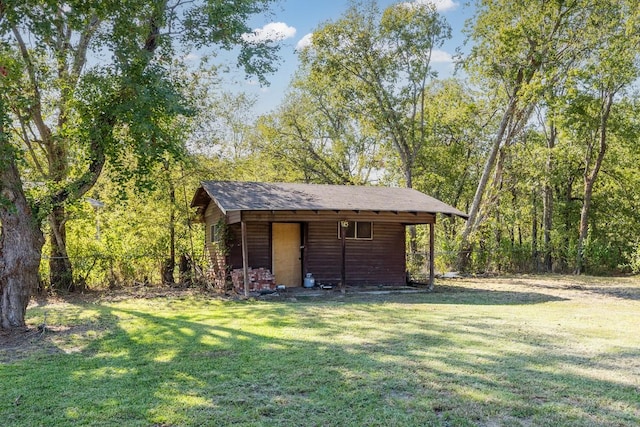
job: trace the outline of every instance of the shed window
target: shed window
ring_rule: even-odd
[[[219,243],[220,239],[220,231],[219,227],[214,224],[210,226],[210,243]]]
[[[373,240],[373,223],[371,222],[349,221],[345,231],[345,239],[368,240]],[[338,222],[338,238],[341,238],[341,230],[342,222]]]

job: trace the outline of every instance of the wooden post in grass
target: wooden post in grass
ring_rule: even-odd
[[[341,221],[340,224],[341,248],[342,257],[341,258],[341,277],[340,288],[342,293],[346,292],[345,291],[346,281],[346,230],[349,225],[349,221]]]
[[[429,290],[433,290],[434,286],[434,279],[435,273],[434,275],[435,245],[435,230],[434,223],[430,223],[429,226]]]
[[[249,283],[248,260],[247,233],[246,228],[246,222],[241,220],[241,239],[242,251],[243,273],[243,278],[244,294],[247,298],[249,295]]]

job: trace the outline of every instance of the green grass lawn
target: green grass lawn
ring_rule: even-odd
[[[601,279],[578,277],[526,276],[494,279],[440,281],[434,293],[376,295],[351,294],[312,298],[230,301],[209,296],[179,295],[151,298],[89,298],[34,304],[27,313],[33,328],[45,320],[51,331],[26,333],[22,342],[6,339],[0,350],[0,425],[7,426],[119,425],[124,426],[260,425],[271,426],[628,426],[640,424],[640,280],[631,278]]]

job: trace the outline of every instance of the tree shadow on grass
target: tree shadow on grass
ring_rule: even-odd
[[[512,280],[511,285],[523,285],[529,288],[538,289],[554,292],[573,292],[577,294],[598,295],[606,297],[636,301],[640,300],[640,284],[637,282],[633,284],[629,284],[626,280],[631,278],[612,278],[609,280],[602,278],[595,279],[579,276],[565,276],[548,278],[544,276],[530,278],[526,277],[520,277]]]
[[[11,402],[21,395],[20,404],[0,406],[0,418],[16,425],[42,424],[47,425],[355,425],[629,425],[640,420],[637,397],[637,364],[630,374],[636,378],[626,382],[598,377],[600,371],[615,368],[615,357],[604,353],[593,357],[567,354],[557,336],[537,330],[521,331],[517,325],[501,324],[499,315],[481,319],[466,314],[438,316],[398,313],[398,305],[344,301],[319,304],[267,304],[256,302],[215,304],[210,309],[206,301],[192,302],[141,309],[121,305],[90,307],[99,311],[94,323],[106,328],[105,333],[89,342],[76,353],[61,354],[1,367],[8,388],[0,393],[2,402]],[[622,348],[617,352],[633,364],[639,356],[636,348]]]
[[[327,293],[320,296],[305,296],[305,291],[289,294],[284,293],[277,297],[267,296],[263,301],[291,301],[292,297],[298,300],[307,302],[330,301],[336,301],[368,303],[386,301],[393,301],[411,304],[453,304],[476,305],[525,305],[567,300],[567,298],[542,292],[520,291],[510,291],[486,289],[467,286],[445,285],[437,285],[433,291],[402,292],[372,293],[360,292],[356,290],[343,295],[338,292]]]
[[[551,302],[564,301],[568,298],[538,292],[506,291],[485,289],[465,286],[445,285],[438,285],[433,292],[433,301],[439,303],[449,303],[479,305],[514,305],[537,304]]]

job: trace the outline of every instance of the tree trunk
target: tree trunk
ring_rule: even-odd
[[[64,206],[55,206],[49,216],[50,232],[50,242],[51,246],[49,263],[50,273],[50,283],[52,288],[70,291],[74,291],[73,272],[71,263],[66,248],[66,215]]]
[[[6,144],[0,144],[0,222],[2,226],[0,233],[0,324],[1,329],[24,327],[26,310],[32,290],[38,288],[38,273],[44,239],[42,234],[27,202],[11,148]]]
[[[458,256],[457,268],[461,271],[466,271],[470,259],[471,245],[469,239],[477,227],[477,218],[488,182],[504,139],[507,132],[508,126],[515,112],[517,101],[517,96],[512,96],[504,113],[489,155],[486,160],[481,177],[476,190],[469,214],[469,217],[461,236],[461,241]]]
[[[169,244],[170,245],[169,252],[169,256],[165,261],[162,272],[163,282],[170,285],[175,284],[174,276],[176,255],[175,250],[175,212],[176,200],[175,187],[172,180],[168,162],[164,161],[164,168],[167,175],[167,179],[169,190],[170,216],[169,217],[169,235],[170,239]]]
[[[615,92],[611,91],[606,94],[606,99],[603,100],[603,105],[601,113],[599,129],[598,152],[592,168],[588,168],[592,160],[589,155],[585,160],[584,183],[584,199],[581,214],[577,247],[577,254],[575,274],[582,274],[584,266],[584,243],[588,234],[588,223],[592,198],[593,188],[601,167],[607,147],[607,131],[608,121]],[[590,149],[586,151],[591,154],[593,150]]]
[[[577,244],[576,264],[574,274],[580,274],[583,272],[584,265],[584,243],[588,234],[588,220],[591,204],[593,182],[585,182],[584,199],[581,211],[579,230],[579,236]]]
[[[411,254],[417,254],[417,230],[415,225],[408,226],[409,232],[409,244],[410,250],[409,248]],[[405,164],[404,166],[405,170],[406,188],[413,188],[412,177],[412,164]]]
[[[547,138],[547,157],[545,166],[546,178],[543,190],[543,230],[544,272],[551,272],[553,268],[551,233],[553,225],[553,190],[550,183],[554,168],[553,157],[553,152],[557,135],[557,130],[554,124],[551,123],[548,137]]]
[[[532,268],[535,272],[539,272],[539,264],[538,259],[539,255],[538,248],[538,211],[536,201],[536,192],[534,191],[532,195],[533,208],[532,217],[532,242],[531,246],[532,252]]]
[[[182,254],[180,258],[179,270],[180,280],[181,286],[188,287],[192,285],[194,276],[192,271],[194,266],[191,258],[186,254]]]
[[[553,216],[553,191],[550,185],[545,184],[543,191],[543,245],[544,255],[543,268],[545,272],[552,272],[553,268],[552,244],[551,237],[551,232],[553,224],[552,222]]]

